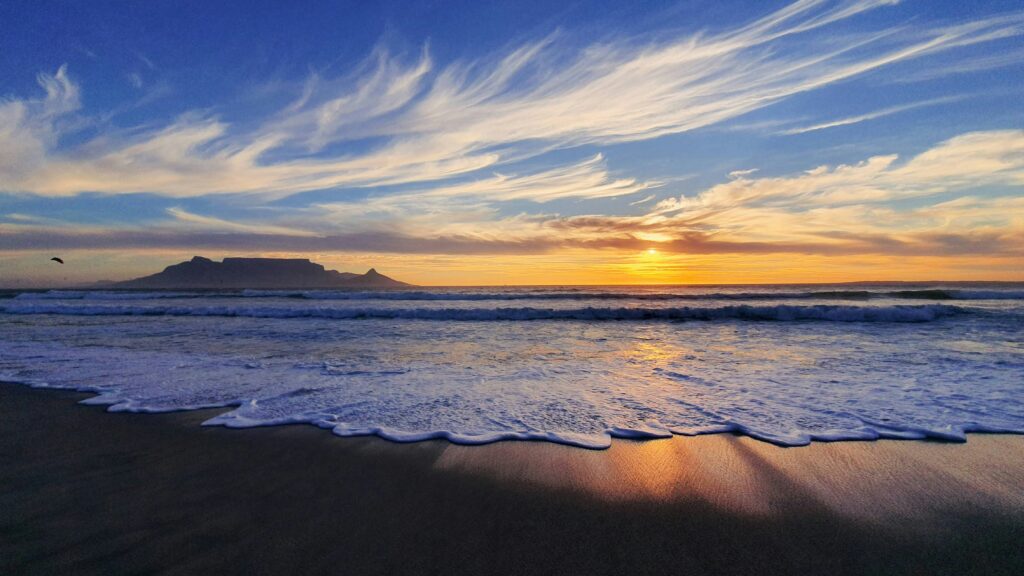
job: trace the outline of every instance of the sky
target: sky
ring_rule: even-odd
[[[308,258],[339,270],[362,272],[371,267],[407,282],[428,285],[829,282],[871,280],[1024,280],[1024,9],[1017,0],[577,1],[188,2],[39,2],[0,1],[0,286],[57,286],[141,276],[196,255]]]

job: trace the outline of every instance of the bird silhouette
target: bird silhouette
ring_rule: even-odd
[[[57,262],[61,264],[64,264],[64,262],[61,258],[57,257],[53,257],[49,260]]]

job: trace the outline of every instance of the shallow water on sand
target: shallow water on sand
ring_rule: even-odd
[[[779,444],[798,445],[814,440],[930,437],[961,441],[968,431],[1024,432],[1024,286],[819,286],[471,288],[367,292],[315,291],[254,291],[207,293],[69,291],[10,293],[0,300],[0,380],[96,392],[89,402],[107,404],[115,411],[162,411],[221,406],[233,408],[207,423],[241,427],[306,421],[344,435],[375,434],[402,442],[442,436],[458,443],[482,443],[508,438],[541,439],[595,448],[607,447],[612,437],[647,437],[734,431]]]

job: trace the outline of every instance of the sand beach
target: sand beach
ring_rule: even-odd
[[[100,407],[75,404],[88,395],[2,384],[0,392],[0,572],[7,574],[247,573],[252,574],[1017,574],[1024,570],[1024,436],[972,434],[966,444],[919,441],[835,442],[790,449],[727,434],[645,441],[615,441],[609,450],[590,450],[541,442],[501,442],[484,446],[458,446],[442,440],[401,445],[376,438],[340,438],[310,426],[284,426],[242,430],[199,426],[216,411],[157,414],[108,414]]]

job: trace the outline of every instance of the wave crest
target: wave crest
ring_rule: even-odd
[[[102,301],[136,301],[170,299],[281,298],[320,301],[499,301],[649,301],[654,302],[677,301],[731,301],[846,300],[863,301],[883,299],[936,301],[1009,300],[1024,300],[1024,290],[982,289],[949,289],[939,288],[896,290],[833,290],[714,292],[699,293],[691,292],[603,291],[564,288],[559,290],[545,289],[492,290],[469,291],[465,290],[269,290],[215,291],[54,290],[43,292],[25,292],[13,295],[13,299],[21,301],[79,300]]]
[[[798,305],[691,307],[646,308],[642,307],[589,307],[564,309],[525,307],[471,308],[402,308],[249,306],[174,306],[92,305],[45,303],[20,304],[0,305],[0,311],[9,314],[38,314],[92,316],[205,316],[262,318],[377,319],[400,319],[442,321],[534,321],[549,320],[628,321],[660,320],[671,321],[703,321],[726,320],[771,321],[891,322],[926,322],[970,312],[965,308],[941,304],[884,306]]]

